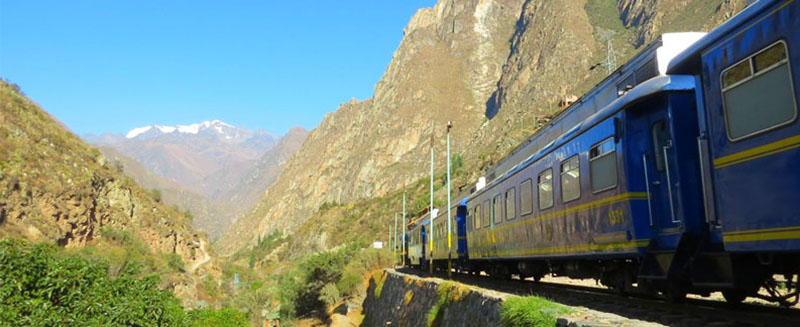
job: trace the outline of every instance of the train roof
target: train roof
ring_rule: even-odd
[[[676,75],[667,75],[655,77],[640,84],[622,96],[613,101],[601,110],[586,119],[544,147],[543,147],[512,169],[490,183],[484,188],[470,195],[468,199],[472,199],[485,192],[526,167],[533,162],[538,160],[572,139],[576,136],[581,134],[598,123],[610,117],[627,106],[633,103],[661,92],[672,91],[689,91],[695,89],[695,82],[694,77],[690,76]]]
[[[561,135],[621,96],[618,89],[620,85],[629,83],[633,87],[654,76],[661,76],[666,75],[667,65],[673,57],[702,37],[705,33],[690,32],[686,33],[665,33],[646,46],[632,58],[582,96],[574,103],[557,114],[551,120],[546,126],[536,131],[507,155],[487,170],[487,183],[499,177],[536,152],[540,149],[549,145]]]
[[[779,0],[760,0],[752,3],[739,13],[710,32],[672,59],[667,67],[667,74],[697,74],[700,70],[700,60],[703,52],[712,45],[724,37],[728,36],[731,32],[762,13]]]

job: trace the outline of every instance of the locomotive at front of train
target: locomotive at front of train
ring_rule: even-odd
[[[692,261],[691,278],[694,288],[708,291],[721,290],[729,302],[738,302],[750,295],[787,305],[797,302],[799,294],[797,281],[800,273],[800,210],[797,203],[800,198],[800,127],[797,102],[800,87],[796,79],[800,74],[800,19],[800,2],[788,0],[758,0],[675,58],[669,68],[669,74],[692,74],[702,86],[699,99],[699,136],[697,140],[701,161],[706,220],[711,241]],[[764,287],[768,294],[758,295],[759,287]]]
[[[695,81],[692,76],[665,76],[666,65],[671,56],[690,45],[700,35],[679,33],[662,37],[655,46],[650,46],[568,109],[539,135],[548,135],[548,130],[561,131],[519,163],[467,199],[467,236],[470,261],[477,269],[505,279],[514,274],[537,279],[549,274],[580,278],[596,278],[605,285],[630,292],[634,283],[650,292],[679,290],[679,294],[687,289],[685,266],[695,248],[704,238],[696,142],[697,128]],[[586,115],[581,112],[599,108]],[[576,122],[572,117],[586,117]]]

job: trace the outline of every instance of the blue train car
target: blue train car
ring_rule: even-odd
[[[761,0],[750,5],[739,14],[687,48],[698,34],[666,35],[640,53],[491,169],[490,184],[476,189],[458,205],[453,219],[457,220],[459,269],[504,278],[516,275],[538,279],[547,274],[599,279],[603,284],[622,291],[661,292],[673,300],[681,299],[688,293],[706,295],[720,290],[729,302],[738,302],[751,295],[786,305],[800,300],[800,211],[796,202],[800,197],[800,127],[797,104],[798,87],[792,78],[800,73],[800,36],[800,0]],[[437,219],[433,224],[434,248],[431,255],[438,262],[448,258],[436,245],[445,242],[441,230],[447,219]],[[424,240],[426,225],[415,226]],[[761,286],[767,288],[769,296],[757,294]],[[425,247],[420,248],[423,260],[416,263],[424,266]],[[462,216],[465,241],[462,248]]]
[[[435,210],[438,214],[433,221],[433,250],[431,254],[433,259],[435,269],[440,270],[446,270],[449,264],[453,268],[460,270],[468,270],[468,255],[466,239],[466,198],[462,201],[451,207],[451,234],[448,239],[447,213],[443,210]],[[450,248],[448,248],[448,242],[450,242]]]
[[[488,183],[501,176],[548,144],[554,141],[571,128],[599,111],[637,85],[655,76],[665,75],[669,61],[678,53],[706,34],[688,31],[687,33],[667,33],[659,37],[645,47],[625,64],[585,94],[567,109],[559,113],[548,122],[547,127],[537,131],[513,150],[509,154],[487,169],[486,176]]]
[[[679,182],[682,178],[699,180],[698,170],[690,162],[697,162],[694,138],[676,135],[677,125],[696,121],[694,79],[681,76],[656,76],[635,87],[595,114],[571,128],[551,144],[541,149],[525,161],[467,199],[467,241],[470,259],[477,269],[505,278],[513,274],[537,279],[548,273],[576,278],[597,278],[607,285],[627,291],[638,278],[665,280],[685,235],[699,234],[702,209],[697,184]],[[652,270],[643,275],[641,269],[648,258],[667,265],[662,271]],[[658,285],[667,291],[669,285]]]
[[[781,274],[790,280],[800,273],[800,136],[797,103],[799,88],[795,79],[800,75],[800,2],[788,0],[774,1],[763,0],[754,3],[734,18],[717,28],[673,60],[668,69],[669,74],[693,75],[702,86],[698,91],[698,109],[699,132],[697,140],[701,160],[705,216],[708,223],[709,245],[692,269],[694,286],[721,287],[729,301],[741,301],[744,297],[755,295],[760,285],[776,292],[773,274]]]
[[[414,268],[420,268],[427,264],[426,259],[426,255],[427,241],[425,228],[422,223],[424,222],[419,218],[408,224],[408,244],[407,259],[408,265]]]

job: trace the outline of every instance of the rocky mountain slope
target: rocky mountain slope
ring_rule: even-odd
[[[242,127],[236,127],[218,120],[194,124],[173,126],[154,125],[131,129],[126,135],[108,134],[82,136],[86,140],[99,146],[104,153],[118,160],[126,173],[147,188],[160,190],[164,197],[164,202],[189,211],[195,216],[194,227],[206,231],[213,240],[220,237],[239,215],[250,209],[281,171],[283,163],[300,148],[308,132],[302,128],[292,128],[285,137],[274,136],[260,130],[252,131]]]
[[[185,189],[174,181],[151,172],[145,167],[133,158],[123,155],[110,146],[97,146],[103,155],[111,161],[116,168],[132,178],[139,184],[153,192],[158,192],[161,196],[163,203],[174,206],[181,211],[188,212],[192,219],[191,223],[195,230],[205,231],[212,240],[220,236],[236,218],[235,214],[218,203],[212,202],[203,196]]]
[[[153,253],[149,260],[161,260],[159,254],[168,258],[176,270],[166,286],[173,288],[179,296],[195,298],[198,280],[209,274],[220,274],[207,248],[204,236],[196,234],[181,213],[155,200],[151,194],[122,173],[98,150],[86,144],[67,130],[34,103],[20,94],[16,86],[0,81],[0,237],[16,237],[34,241],[53,242],[68,249],[103,244],[102,251],[110,251],[116,242],[134,242],[146,247],[135,253]]]
[[[308,131],[301,127],[294,127],[285,134],[276,145],[266,152],[243,176],[233,189],[221,191],[214,197],[224,202],[226,207],[231,208],[238,207],[242,209],[249,209],[262,197],[265,190],[276,180],[283,169],[285,163],[301,148],[309,133]]]
[[[434,7],[421,9],[411,18],[403,39],[383,77],[376,86],[373,99],[345,103],[335,112],[326,116],[250,214],[238,220],[219,243],[221,252],[231,253],[276,229],[289,232],[295,231],[326,203],[348,203],[387,194],[427,175],[431,133],[436,133],[437,172],[443,165],[445,123],[453,120],[452,151],[462,155],[471,174],[465,180],[477,179],[481,170],[533,132],[536,120],[559,111],[558,101],[565,96],[582,94],[606,75],[605,69],[590,70],[591,66],[604,60],[610,39],[621,64],[641,46],[663,32],[675,30],[708,30],[744,6],[744,0],[685,0],[681,1],[591,0],[516,1],[480,0],[467,1],[441,0]]]

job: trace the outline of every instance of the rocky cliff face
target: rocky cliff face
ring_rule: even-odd
[[[723,1],[696,1],[674,0],[619,0],[617,6],[620,13],[620,17],[627,28],[634,28],[636,35],[634,42],[637,46],[645,44],[648,40],[652,40],[663,32],[686,31],[690,29],[701,30],[707,30],[729,18],[736,12],[744,8],[746,1],[727,0]]]
[[[420,9],[411,19],[403,39],[383,77],[376,86],[374,97],[368,100],[345,103],[334,113],[327,115],[321,124],[311,132],[303,147],[286,165],[284,172],[268,190],[252,214],[240,219],[220,242],[223,251],[232,251],[273,228],[291,230],[299,226],[322,204],[328,202],[342,203],[383,194],[425,175],[432,122],[436,122],[435,129],[442,133],[448,120],[454,121],[453,142],[457,148],[484,119],[484,105],[500,75],[502,66],[510,50],[508,44],[521,9],[523,0],[503,1],[461,1],[449,0],[440,2],[433,8]],[[441,138],[435,141],[440,150],[444,142]]]
[[[115,166],[96,149],[89,146],[69,132],[31,101],[23,96],[11,85],[0,81],[0,237],[19,237],[34,241],[49,241],[65,247],[80,247],[96,244],[108,236],[103,234],[102,227],[111,227],[115,230],[128,232],[156,253],[176,254],[186,263],[182,293],[193,293],[188,288],[200,274],[218,270],[211,261],[205,246],[205,238],[194,233],[182,214],[153,199],[148,192],[117,170]]]
[[[287,132],[274,147],[269,150],[262,156],[260,160],[246,170],[236,188],[224,191],[217,198],[221,199],[230,208],[239,207],[246,210],[262,198],[264,192],[277,178],[282,171],[285,163],[301,148],[309,133],[308,131],[301,127],[294,127]],[[232,221],[229,221],[225,228],[229,227]]]
[[[234,212],[217,203],[212,202],[203,196],[187,190],[177,182],[151,172],[136,160],[121,154],[113,148],[108,146],[97,146],[103,155],[112,162],[114,167],[132,178],[139,184],[147,189],[156,190],[161,194],[162,201],[166,204],[176,206],[182,211],[188,211],[192,218],[192,225],[195,230],[201,230],[206,232],[209,238],[214,239],[221,236],[234,220],[236,216]]]
[[[635,47],[645,44],[662,32],[676,30],[703,30],[714,26],[743,6],[744,0],[621,1],[584,0],[522,1],[465,1],[441,0],[432,8],[421,9],[411,19],[401,43],[371,99],[346,103],[314,129],[301,149],[286,165],[286,169],[251,213],[239,220],[219,243],[223,252],[230,253],[274,229],[291,232],[306,221],[323,203],[344,203],[382,195],[427,175],[431,133],[436,132],[437,171],[443,164],[445,122],[453,120],[452,149],[463,156],[469,170],[477,172],[490,160],[498,158],[534,131],[537,117],[555,113],[562,97],[582,94],[606,75],[605,69],[589,69],[606,58],[609,39],[621,64],[635,52]]]

